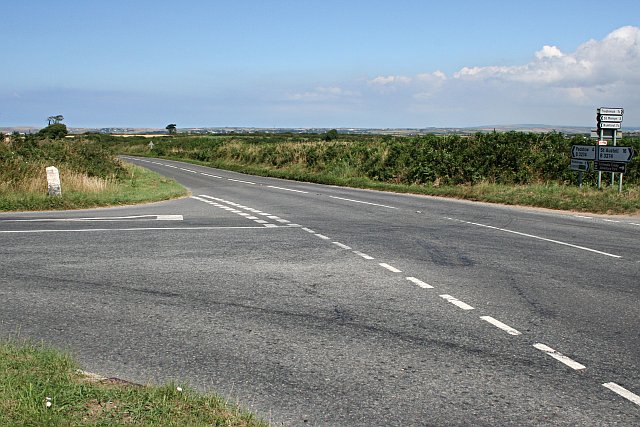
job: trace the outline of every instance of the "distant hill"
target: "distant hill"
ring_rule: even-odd
[[[593,127],[575,126],[555,126],[540,124],[515,124],[511,125],[489,125],[459,128],[455,127],[398,128],[336,128],[341,133],[362,134],[410,135],[433,134],[454,135],[452,134],[472,134],[478,132],[505,132],[512,131],[537,133],[558,132],[566,134],[589,134]],[[178,128],[179,133],[203,134],[256,133],[325,133],[331,128],[264,128],[242,127],[199,127],[197,128]],[[109,134],[134,135],[163,135],[168,133],[164,128],[109,127],[105,128],[73,128],[69,127],[69,134],[79,134],[90,132]],[[0,132],[7,134],[18,132],[24,134],[37,133],[41,127],[17,126],[15,127],[0,127]],[[640,133],[640,127],[625,127],[621,130],[625,133]]]

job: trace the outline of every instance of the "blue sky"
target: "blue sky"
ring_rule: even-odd
[[[385,1],[314,0],[280,1],[71,1],[59,2],[6,0],[0,30],[3,63],[0,81],[0,126],[45,125],[48,115],[63,114],[68,127],[161,127],[174,122],[180,127],[219,126],[289,127],[414,127],[538,123],[553,125],[593,125],[597,106],[625,107],[625,126],[640,126],[640,1],[630,0],[607,2],[586,0],[524,1],[511,0]]]

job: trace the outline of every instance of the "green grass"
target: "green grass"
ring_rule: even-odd
[[[69,355],[47,346],[14,340],[0,339],[0,426],[95,426],[130,425],[183,426],[268,426],[263,421],[233,405],[228,404],[219,396],[199,394],[183,385],[179,391],[177,384],[167,384],[162,386],[138,385],[117,380],[95,380],[82,373]]]
[[[52,197],[48,196],[45,182],[38,191],[17,189],[0,190],[0,211],[29,211],[90,208],[105,206],[126,205],[165,200],[181,197],[187,195],[187,190],[173,180],[161,176],[144,168],[124,163],[127,172],[126,176],[117,180],[112,180],[100,191],[67,190],[63,179],[62,184],[62,197]]]
[[[640,189],[636,186],[625,186],[622,193],[618,194],[618,188],[605,186],[600,190],[587,184],[580,188],[574,185],[546,184],[514,185],[486,183],[471,185],[437,185],[425,184],[417,185],[395,184],[377,181],[365,177],[343,176],[336,174],[310,171],[297,165],[287,168],[278,168],[259,165],[244,165],[226,160],[209,162],[167,156],[165,158],[256,175],[333,185],[393,192],[437,196],[509,205],[516,205],[601,214],[637,214],[640,210]]]

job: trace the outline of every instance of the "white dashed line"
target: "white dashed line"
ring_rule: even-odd
[[[615,383],[610,382],[602,384],[605,387],[632,402],[640,406],[640,397],[634,393]]]
[[[311,229],[304,227],[301,229],[309,233],[315,234],[315,231]]]
[[[364,204],[382,207],[392,209],[398,209],[398,208],[390,206],[379,204],[368,202],[339,197],[333,196],[328,196],[331,198],[341,200],[348,201],[356,203]]]
[[[325,240],[329,240],[330,238],[324,235],[317,233],[314,235],[321,239]]]
[[[352,248],[339,242],[331,242],[335,245],[343,249],[350,250]]]
[[[248,184],[252,185],[256,185],[256,183],[247,181],[240,180],[228,178],[226,179],[229,181],[235,182]]]
[[[439,296],[460,308],[464,310],[472,310],[475,308],[465,303],[450,295],[445,294]]]
[[[365,259],[369,260],[373,260],[375,258],[371,256],[361,252],[357,251],[353,251],[353,253]]]
[[[399,273],[402,271],[388,264],[384,263],[379,263],[380,266],[394,273]]]
[[[406,281],[407,280],[415,284],[424,289],[433,289],[433,286],[430,285],[414,277],[406,277]]]
[[[568,366],[575,370],[579,370],[586,369],[586,366],[583,365],[549,347],[544,344],[537,343],[532,346],[544,352],[555,359]]]
[[[529,234],[507,229],[497,227],[483,224],[477,223],[446,217],[445,219],[453,220],[454,221],[472,225],[504,232],[514,234],[539,240],[557,244],[574,248],[595,253],[615,258],[622,258],[622,256],[600,251],[593,249],[564,242],[560,241]]]
[[[495,326],[511,335],[518,336],[516,335],[521,335],[521,332],[501,322],[490,316],[481,316],[480,318]]]
[[[295,192],[304,194],[308,194],[308,192],[299,190],[292,189],[268,185],[267,187],[286,191]]]
[[[593,217],[578,215],[574,215],[574,217],[578,218],[587,219],[594,219]]]

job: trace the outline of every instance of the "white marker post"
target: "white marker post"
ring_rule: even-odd
[[[61,185],[58,168],[51,166],[46,168],[47,177],[48,185],[48,194],[51,196],[61,196]]]

